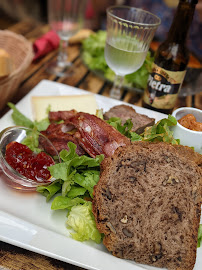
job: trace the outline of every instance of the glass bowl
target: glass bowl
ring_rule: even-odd
[[[50,184],[50,183],[55,180],[52,176],[47,182],[41,182],[33,180],[22,175],[17,171],[11,167],[5,159],[6,147],[9,143],[14,142],[22,143],[27,137],[30,132],[34,131],[31,129],[19,126],[15,126],[13,127],[9,127],[0,132],[0,176],[3,181],[8,185],[13,188],[23,191],[36,191],[37,186]],[[43,152],[47,153],[47,149],[51,149],[51,155],[55,162],[60,162],[60,158],[58,153],[53,144],[43,135],[35,130],[35,135],[38,134],[38,148]]]
[[[185,145],[190,147],[194,147],[194,150],[199,153],[202,154],[202,132],[200,131],[194,131],[184,127],[178,121],[177,124],[177,125],[173,127],[172,126],[173,134],[174,138],[180,139],[180,144]],[[183,117],[184,116],[188,114],[193,114],[195,117],[197,122],[201,122],[202,124],[202,110],[190,107],[182,107],[177,109],[171,114],[175,117],[177,121]]]

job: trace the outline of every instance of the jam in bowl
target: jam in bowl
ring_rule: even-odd
[[[8,185],[14,188],[24,191],[32,191],[36,190],[36,187],[40,185],[46,185],[50,183],[55,180],[51,175],[48,169],[48,167],[60,161],[59,155],[57,151],[51,142],[43,135],[37,131],[28,128],[17,126],[9,127],[0,132],[0,169],[2,170],[1,175],[1,180],[3,179],[6,183]]]

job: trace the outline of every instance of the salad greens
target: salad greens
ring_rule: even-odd
[[[13,103],[10,102],[7,104],[13,111],[11,116],[13,120],[16,125],[25,127],[30,128],[36,128],[39,132],[45,130],[46,130],[50,123],[48,117],[38,122],[39,121],[32,121],[19,111]]]
[[[68,227],[73,229],[74,233],[71,234],[72,236],[75,240],[84,241],[90,239],[91,239],[97,243],[100,243],[102,239],[102,236],[96,227],[94,216],[92,212],[92,204],[90,201],[86,202],[82,205],[77,205],[72,207],[71,210],[68,215],[67,224]]]
[[[84,40],[82,44],[82,56],[83,60],[85,63],[89,68],[89,69],[97,71],[101,71],[108,80],[113,81],[114,81],[115,74],[108,66],[105,60],[104,53],[105,44],[106,38],[106,31],[101,30],[96,33],[94,33]],[[139,69],[135,72],[131,74],[126,75],[124,79],[124,85],[126,85],[130,87],[136,87],[142,89],[146,88],[147,81],[149,74],[151,71],[151,67],[154,59],[152,57],[150,52],[148,52],[145,60],[143,64],[140,69]]]
[[[165,142],[174,144],[178,144],[180,143],[179,139],[174,140],[173,135],[173,131],[169,130],[169,126],[174,126],[177,124],[177,120],[172,115],[168,115],[168,118],[162,119],[152,126],[145,128],[145,131],[140,135],[132,131],[131,130],[133,126],[133,125],[130,119],[129,119],[122,125],[121,119],[116,117],[110,118],[107,122],[114,127],[121,133],[127,137],[131,139],[131,141],[145,141],[156,142],[154,141]]]
[[[60,191],[62,187],[62,183],[59,182],[61,181],[55,181],[53,182],[47,186],[39,186],[37,187],[37,191],[46,197],[46,201],[48,202],[56,193]]]
[[[100,243],[101,239],[101,235],[97,229],[92,211],[92,203],[90,200],[93,196],[93,188],[98,182],[100,174],[100,164],[104,158],[104,155],[100,155],[95,158],[93,158],[86,156],[79,156],[76,152],[76,145],[71,142],[68,142],[69,151],[63,149],[60,153],[60,157],[63,162],[54,165],[49,168],[50,173],[56,180],[48,186],[39,186],[37,189],[38,192],[45,196],[47,201],[51,199],[56,193],[60,192],[61,195],[54,198],[51,207],[52,210],[64,209],[68,210],[68,215],[67,223],[68,227],[73,229],[72,238],[82,241],[91,239],[97,243]],[[88,201],[84,199],[88,197]]]
[[[143,139],[144,141],[148,141],[153,142],[158,141],[170,143],[175,144],[179,144],[181,140],[177,139],[175,140],[173,137],[173,130],[172,132],[169,128],[169,126],[174,126],[177,124],[177,120],[172,115],[168,115],[168,119],[166,119],[166,118],[159,121],[157,123],[150,127],[145,128],[145,130],[143,134],[142,133]]]
[[[29,147],[33,152],[38,153],[42,151],[40,150],[42,149],[38,148],[39,144],[39,139],[38,141],[39,133],[36,128],[34,128],[32,129],[27,131],[26,133],[27,137],[22,141],[22,145],[23,144]]]
[[[46,130],[50,123],[48,118],[46,118],[40,121],[41,122],[36,121],[32,121],[19,111],[13,103],[9,102],[8,105],[13,111],[11,115],[12,118],[14,122],[17,126],[21,126],[26,127],[31,129],[26,132],[27,136],[23,141],[22,143],[26,145],[33,151],[37,153],[38,153],[41,151],[38,147],[39,143],[38,140],[39,132],[45,130]]]
[[[7,105],[13,110],[12,114],[11,116],[15,124],[19,126],[22,126],[30,128],[34,128],[34,123],[28,118],[18,110],[14,104],[9,102]]]

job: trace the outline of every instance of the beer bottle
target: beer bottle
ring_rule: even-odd
[[[186,40],[187,34],[193,18],[195,7],[198,1],[196,0],[180,0],[171,26],[168,35],[167,39],[161,44],[156,52],[151,74],[149,76],[148,83],[143,96],[143,107],[147,108],[167,114],[171,113],[175,105],[176,100],[181,86],[184,79],[189,58],[189,52],[186,46]]]

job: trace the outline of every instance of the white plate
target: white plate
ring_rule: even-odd
[[[98,245],[90,241],[86,242],[80,242],[73,240],[70,236],[68,231],[65,226],[66,216],[66,212],[61,210],[55,211],[51,211],[51,202],[46,203],[45,198],[39,194],[35,193],[22,193],[7,187],[3,181],[0,182],[0,240],[62,261],[88,269],[104,270],[113,269],[120,270],[160,269],[134,263],[134,262],[116,258],[110,254],[102,244]],[[30,96],[47,95],[66,95],[89,94],[89,92],[65,85],[50,81],[43,80],[25,97],[17,104],[17,108],[28,117],[32,118]],[[97,105],[107,111],[111,107],[118,104],[122,104],[124,102],[113,100],[96,94]],[[139,107],[132,106],[139,112],[159,120],[165,117],[165,115]],[[11,110],[7,114],[0,119],[0,129],[13,125],[11,117]],[[202,247],[197,250],[197,258],[194,270],[200,270],[202,265]],[[2,177],[2,174],[0,174],[0,181]]]

